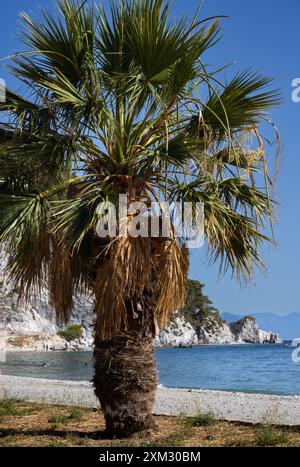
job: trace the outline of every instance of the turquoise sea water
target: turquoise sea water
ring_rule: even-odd
[[[282,345],[212,345],[196,347],[192,349],[180,349],[176,348],[158,349],[155,353],[158,364],[160,384],[169,387],[196,388],[227,390],[264,393],[300,395],[300,364],[295,364],[292,360],[292,352],[294,348]],[[40,377],[52,379],[79,380],[90,380],[93,373],[91,352],[54,352],[42,353],[26,352],[24,353],[8,353],[6,363],[0,363],[0,367],[6,374],[31,377]],[[43,362],[48,362],[49,368],[43,368],[42,366]]]

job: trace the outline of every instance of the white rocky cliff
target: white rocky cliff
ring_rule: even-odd
[[[204,323],[194,326],[182,316],[178,316],[172,320],[165,330],[161,331],[159,337],[155,341],[156,346],[188,346],[206,344],[237,344],[250,343],[254,344],[273,343],[281,343],[282,341],[276,333],[264,331],[261,330],[253,318],[245,318],[235,323],[228,323],[224,321],[219,321],[212,313]]]
[[[92,301],[87,298],[79,298],[75,300],[76,305],[69,324],[80,324],[82,328],[82,337],[74,342],[68,342],[57,334],[61,329],[56,323],[54,311],[49,304],[47,291],[43,290],[40,296],[32,297],[30,303],[22,304],[18,302],[18,295],[17,291],[9,281],[4,271],[7,259],[3,252],[0,248],[0,329],[7,331],[8,337],[8,348],[11,350],[58,350],[87,349],[91,348],[93,343],[92,332],[93,328]]]

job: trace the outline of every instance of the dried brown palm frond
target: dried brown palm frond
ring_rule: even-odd
[[[73,306],[74,284],[74,277],[72,265],[72,258],[69,249],[60,242],[54,242],[49,270],[49,278],[48,278],[50,298],[50,304],[54,307],[58,321],[62,323],[67,323],[70,317]]]
[[[83,258],[79,255],[72,254],[72,266],[71,264],[73,274],[74,288],[74,293],[79,296],[90,296],[92,288],[95,278],[95,267],[90,262],[90,258]]]
[[[135,295],[142,295],[147,285],[151,279],[152,268],[151,247],[151,239],[139,237],[135,238],[128,236],[114,238],[105,250],[106,260],[98,271],[94,287],[95,303],[95,311],[97,314],[97,330],[99,337],[108,338],[114,335],[123,328],[127,326],[128,311],[126,307],[126,302],[130,301]]]
[[[13,246],[11,251],[10,247],[8,252],[14,251],[14,253],[9,255],[9,257],[6,268],[9,274],[10,279],[17,285],[18,293],[18,298],[20,303],[29,302],[35,294],[35,293],[40,294],[41,290],[45,283],[47,276],[48,264],[50,256],[50,241],[48,233],[44,233],[36,242],[31,248],[23,248],[16,251]]]
[[[184,306],[185,302],[187,277],[189,266],[189,255],[188,251],[184,246],[182,247],[174,240],[167,240],[162,243],[155,266],[156,279],[155,298],[155,314],[161,326],[164,326],[167,322],[169,315]]]

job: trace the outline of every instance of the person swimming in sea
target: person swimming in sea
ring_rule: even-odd
[[[47,362],[44,362],[42,365],[43,368],[48,368],[49,366]]]

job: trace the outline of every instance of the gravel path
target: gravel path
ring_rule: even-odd
[[[264,422],[286,425],[300,425],[300,396],[281,396],[228,392],[208,390],[195,390],[158,387],[156,404],[154,410],[155,415],[185,415],[190,416],[202,413],[212,412],[217,418],[231,421]],[[94,395],[91,384],[87,382],[64,381],[27,378],[11,376],[0,376],[0,398],[4,397],[35,402],[42,402],[52,404],[74,405],[90,407],[98,407],[99,405]]]

